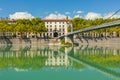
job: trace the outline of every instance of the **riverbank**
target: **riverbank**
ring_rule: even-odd
[[[25,44],[38,45],[61,45],[61,41],[59,39],[58,41],[55,39],[37,39],[33,38],[25,39],[14,38],[10,39],[6,38],[2,38],[1,40],[0,38],[0,44],[20,44],[27,45]],[[99,45],[97,44],[101,45],[106,44],[104,45],[111,44],[116,44],[116,45],[120,44],[120,37],[116,37],[114,38],[91,38],[93,39],[89,38],[75,39],[74,38],[75,43],[79,44],[80,45]]]
[[[16,38],[10,39],[6,38],[2,38],[1,40],[0,38],[0,44],[23,44],[23,45],[27,44],[38,45],[36,44],[47,45],[59,45],[61,43],[58,41],[55,40],[57,39],[42,39],[30,38],[24,39]]]
[[[120,37],[115,37],[113,38],[85,38],[79,39],[75,39],[75,42],[81,44],[87,44],[91,45],[96,44],[120,44]]]

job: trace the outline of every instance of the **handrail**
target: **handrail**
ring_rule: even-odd
[[[72,35],[76,34],[90,31],[104,28],[107,28],[120,25],[120,20],[118,20],[116,21],[110,22],[99,25],[95,26],[93,26],[79,30],[66,34],[59,36],[58,39],[63,37]]]

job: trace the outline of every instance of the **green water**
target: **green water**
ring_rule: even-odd
[[[101,47],[95,46],[84,46],[82,45],[78,47],[65,47],[51,46],[25,45],[0,45],[0,80],[120,80],[120,50],[118,46],[118,48],[104,47],[106,46]]]

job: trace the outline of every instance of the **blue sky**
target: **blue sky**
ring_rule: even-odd
[[[90,12],[92,12],[96,13],[100,15],[103,15],[115,12],[117,10],[120,8],[120,0],[0,0],[0,17],[9,17],[10,14],[14,14],[16,12],[25,12],[29,13],[33,16],[35,17],[39,17],[43,18],[51,14],[58,14],[67,15],[71,17],[72,18],[76,16],[77,15],[84,17]]]

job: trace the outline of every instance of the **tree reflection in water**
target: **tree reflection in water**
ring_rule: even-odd
[[[119,69],[120,71],[120,50],[118,49],[109,48],[97,47],[98,46],[93,47],[89,47],[87,46],[83,48],[83,45],[82,47],[75,49],[71,49],[73,50],[69,52],[69,54],[70,58],[79,62],[80,62],[85,65],[93,68],[96,70],[97,70],[106,74],[109,74],[111,77],[111,75],[117,77],[119,77],[120,80],[120,73],[118,70],[117,72],[113,69]]]
[[[68,59],[67,55],[61,54],[59,53],[58,48],[59,47],[55,47],[51,48],[48,46],[36,46],[38,47],[29,45],[25,46],[18,46],[20,47],[16,46],[12,47],[12,45],[9,49],[5,49],[8,48],[8,44],[7,46],[5,45],[2,46],[0,46],[0,68],[3,69],[8,69],[10,68],[15,69],[13,68],[17,69],[21,69],[22,71],[22,69],[31,70],[29,69],[35,70],[40,69],[46,67],[68,67],[70,63]],[[19,48],[16,48],[17,47]]]
[[[115,48],[101,47],[96,46],[92,47],[87,45],[88,46],[74,47],[68,47],[48,46],[44,46],[26,45],[14,45],[16,46],[8,45],[0,45],[0,65],[1,73],[3,69],[8,71],[11,74],[10,70],[12,69],[15,70],[15,75],[19,75],[16,71],[26,71],[29,72],[25,74],[27,74],[31,72],[38,71],[42,71],[47,73],[50,71],[44,71],[45,69],[50,70],[52,69],[53,70],[49,72],[53,72],[55,74],[57,73],[53,71],[60,70],[58,69],[68,72],[69,70],[72,72],[66,73],[69,75],[69,73],[74,76],[76,77],[76,73],[75,75],[74,72],[78,72],[77,77],[81,78],[83,76],[82,80],[87,80],[92,77],[94,79],[92,80],[96,80],[96,73],[98,73],[97,76],[104,77],[105,80],[109,78],[109,76],[111,76],[116,77],[112,79],[114,80],[117,77],[118,80],[120,79],[120,72],[115,70],[118,69],[120,70],[120,50]],[[59,75],[63,75],[67,74],[61,71],[61,72],[58,76],[61,77]],[[88,78],[84,77],[88,73],[89,73],[90,76]],[[67,78],[71,79],[71,77],[72,76],[67,76]],[[43,75],[42,72],[39,72],[39,74]],[[34,74],[37,75],[37,73]],[[31,76],[34,77],[36,76]],[[92,67],[92,71],[91,69]],[[88,72],[86,72],[87,70]],[[106,77],[108,78],[105,78]]]

